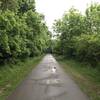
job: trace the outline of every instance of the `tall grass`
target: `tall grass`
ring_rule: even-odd
[[[100,100],[100,69],[98,67],[94,68],[93,68],[89,65],[82,63],[79,62],[71,59],[67,59],[60,57],[56,57],[59,62],[66,72],[71,76],[74,81],[75,79],[75,81],[80,87],[90,98],[90,100]]]
[[[9,94],[13,92],[11,91],[15,91],[14,90],[22,81],[28,74],[38,63],[41,59],[43,57],[41,56],[42,57],[29,58],[21,62],[18,62],[16,65],[12,64],[7,65],[3,66],[0,67],[0,100],[5,100],[8,95],[11,95]]]

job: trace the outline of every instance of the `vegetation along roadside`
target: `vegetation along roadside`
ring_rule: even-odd
[[[26,60],[25,60],[22,62],[18,62],[16,65],[12,64],[7,65],[3,66],[0,67],[0,100],[5,100],[8,95],[12,93],[12,91],[14,91],[17,86],[22,82],[29,73],[30,71],[31,73],[31,71],[39,62],[43,56],[39,56],[41,57],[30,58]]]
[[[74,81],[75,79],[75,81],[80,87],[90,98],[90,100],[100,100],[100,69],[99,71],[98,67],[94,69],[95,68],[91,68],[91,66],[87,65],[71,59],[63,59],[63,57],[61,56],[57,57],[59,56],[56,57],[57,61],[59,61],[60,65],[64,68],[65,72],[66,72],[71,76]]]

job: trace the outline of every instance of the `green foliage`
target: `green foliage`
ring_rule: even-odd
[[[88,32],[93,34],[94,33],[100,33],[100,26],[99,28],[100,24],[100,4],[94,3],[96,4],[92,4],[88,9],[87,7],[86,14],[86,20],[87,32]]]
[[[77,59],[81,61],[84,61],[89,63],[93,66],[94,66],[99,63],[100,57],[100,26],[100,5],[95,3],[96,4],[91,4],[91,6],[86,9],[86,15],[82,15],[79,11],[73,8],[70,9],[69,12],[65,13],[63,17],[60,19],[55,21],[53,28],[54,28],[54,31],[61,34],[59,38],[58,37],[55,44],[56,51],[59,51],[60,49],[60,53],[57,52],[55,53],[62,54],[66,57],[69,57]]]
[[[0,6],[2,10],[1,9],[0,16],[0,61],[1,63],[5,63],[7,61],[14,62],[14,60],[19,59],[23,59],[29,57],[34,57],[34,56],[42,54],[48,46],[48,42],[50,39],[50,34],[51,34],[48,29],[45,23],[43,15],[36,12],[35,9],[35,5],[34,0],[28,1],[30,0],[13,0],[9,1],[5,0],[1,0],[1,6]],[[15,11],[13,8],[14,6],[16,9]]]
[[[91,66],[85,64],[75,60],[71,59],[64,59],[63,56],[56,56],[56,58],[62,66],[67,73],[67,74],[71,75],[76,82],[80,87],[82,90],[83,91],[89,96],[90,100],[100,100],[100,96],[98,92],[100,91],[100,84],[99,86],[100,82],[100,70],[98,70],[99,65],[97,68],[91,68]]]
[[[100,58],[100,35],[95,34],[91,35],[84,35],[84,34],[80,36],[75,38],[75,43],[74,41],[75,47],[74,45],[76,52],[76,54],[77,58],[83,61],[87,61],[93,65],[93,66],[97,66],[95,65],[99,62]]]
[[[69,13],[65,13],[62,19],[55,22],[57,23],[53,24],[55,25],[54,28],[54,30],[57,30],[55,31],[61,33],[60,39],[61,41],[61,51],[62,49],[61,54],[63,54],[67,56],[72,56],[73,54],[72,55],[73,51],[73,41],[72,40],[73,36],[77,36],[81,34],[81,32],[84,33],[84,32],[83,28],[84,30],[83,24],[84,26],[83,22],[84,24],[84,18],[76,9],[72,8],[69,10]]]
[[[2,10],[3,11],[9,10],[13,11],[17,11],[18,5],[18,4],[17,0],[0,0],[0,7]]]
[[[32,10],[35,11],[35,0],[17,0],[19,5],[19,7],[18,12],[23,14],[24,13],[28,11],[28,10]]]
[[[13,64],[9,63],[11,64],[6,64],[0,67],[0,92],[1,90],[0,95],[0,100],[6,100],[9,95],[11,95],[11,94],[16,88],[17,87],[18,87],[21,82],[22,84],[22,82],[32,70],[32,69],[36,67],[36,66],[40,61],[43,57],[43,54],[42,56],[31,58],[25,59],[21,61],[16,64]]]

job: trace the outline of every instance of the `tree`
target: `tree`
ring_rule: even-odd
[[[73,8],[70,9],[68,13],[65,13],[63,17],[60,19],[56,20],[53,27],[55,32],[60,33],[60,39],[59,37],[56,41],[55,49],[57,47],[56,51],[57,50],[61,52],[58,54],[62,54],[63,56],[73,58],[83,62],[87,62],[91,64],[93,66],[99,63],[100,55],[100,26],[100,4],[91,4],[91,6],[86,9],[86,15],[82,15],[79,11]],[[57,54],[57,51],[56,52]]]
[[[17,0],[0,0],[1,4],[0,7],[2,11],[10,10],[13,11],[17,11],[18,7],[18,3]]]
[[[20,14],[21,12],[22,14],[28,11],[29,10],[35,11],[35,0],[18,0],[19,8],[18,10]]]
[[[61,38],[61,44],[62,54],[66,55],[66,56],[70,55],[68,56],[73,56],[73,41],[72,40],[74,36],[77,36],[83,33],[84,33],[84,25],[83,27],[84,23],[84,18],[79,12],[79,11],[73,8],[71,8],[68,13],[65,13],[62,19],[55,22],[57,23],[54,24],[55,28],[53,29],[57,31],[55,32],[61,33],[60,40]]]
[[[92,4],[91,5],[91,6],[86,9],[86,20],[87,32],[91,34],[98,33],[100,33],[100,26],[99,28],[100,24],[100,5],[96,3]]]
[[[37,55],[42,54],[48,47],[48,42],[50,39],[50,33],[47,26],[46,25],[44,20],[44,16],[43,15],[36,12],[34,4],[35,6],[34,0],[31,1],[27,0],[13,0],[12,2],[10,1],[2,0],[1,3],[1,7],[2,9],[0,13],[0,62],[5,63],[3,62],[10,61],[15,62],[17,58],[18,59],[24,59],[28,57],[33,57]],[[16,11],[15,11],[11,8],[14,7],[17,9]],[[15,5],[18,4],[18,7],[16,8]],[[13,6],[10,6],[10,2],[11,2],[11,5]],[[13,3],[16,2],[16,4]]]

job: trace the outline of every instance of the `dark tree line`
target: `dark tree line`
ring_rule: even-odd
[[[63,55],[68,58],[73,58],[83,62],[87,62],[91,64],[92,66],[96,66],[99,63],[100,59],[100,4],[94,3],[96,4],[91,4],[91,6],[86,9],[85,15],[82,15],[77,9],[73,8],[70,9],[68,13],[67,11],[62,18],[58,20],[56,20],[53,26],[55,32],[58,33],[59,33],[56,40],[55,39],[54,52],[55,53],[62,55]]]
[[[24,59],[28,57],[33,57],[41,54],[46,51],[46,50],[48,47],[51,35],[51,34],[48,29],[46,25],[44,20],[44,16],[43,15],[36,12],[35,7],[35,1],[33,0],[0,0],[0,63],[4,63],[9,61],[11,62],[15,62],[17,58],[18,59]]]

